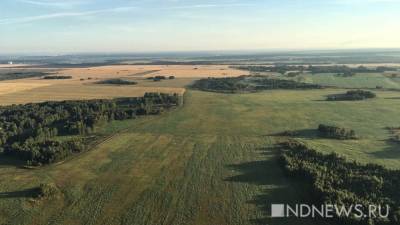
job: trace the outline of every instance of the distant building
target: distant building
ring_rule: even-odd
[[[8,64],[12,65],[14,63],[11,61],[9,61]]]

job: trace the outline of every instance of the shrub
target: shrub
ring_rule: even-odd
[[[324,125],[325,124],[320,124],[318,128],[318,130],[320,134],[320,136],[327,138],[340,139],[340,140],[353,139],[357,139],[357,137],[354,130],[347,129],[334,126]]]
[[[60,193],[60,191],[56,185],[52,183],[41,183],[37,189],[37,197],[40,198],[52,198],[56,196]]]

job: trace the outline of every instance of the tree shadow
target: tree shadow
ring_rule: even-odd
[[[396,159],[400,158],[400,142],[395,141],[391,140],[386,140],[386,145],[387,143],[388,147],[380,151],[378,151],[370,153],[372,155],[377,158],[384,159]]]
[[[21,168],[25,165],[26,165],[25,161],[21,160],[8,156],[7,156],[3,153],[1,153],[0,156],[0,168],[9,167],[14,167]]]
[[[308,190],[307,184],[301,183],[295,180],[289,180],[282,169],[278,159],[279,155],[278,149],[276,147],[272,148],[260,148],[256,150],[263,156],[263,159],[255,161],[228,165],[226,167],[239,173],[239,174],[223,179],[227,182],[235,182],[252,184],[262,186],[263,191],[258,195],[252,197],[247,203],[254,205],[263,212],[262,218],[252,219],[249,223],[258,225],[265,224],[283,225],[292,224],[300,225],[321,224],[328,224],[322,221],[311,219],[289,218],[272,218],[270,213],[271,211],[271,204],[292,204],[307,203],[310,195],[311,194],[304,190]]]
[[[314,139],[321,138],[317,129],[299,129],[301,130],[285,131],[279,133],[268,135],[271,136],[282,136],[298,138],[309,139]]]
[[[270,184],[269,181],[268,176],[266,176],[265,171],[268,171],[272,165],[270,163],[267,159],[262,161],[258,161],[250,162],[234,165],[228,165],[227,167],[230,169],[241,172],[241,174],[224,179],[224,181],[249,183],[261,185],[266,185]]]
[[[387,97],[385,98],[384,99],[399,100],[400,100],[400,97]]]
[[[21,191],[3,192],[0,193],[0,199],[17,198],[34,198],[38,196],[38,189],[36,188],[29,188],[31,189],[26,189]]]

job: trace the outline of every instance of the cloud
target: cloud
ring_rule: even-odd
[[[105,13],[110,13],[121,12],[130,11],[138,8],[136,7],[116,7],[118,8],[105,9],[88,11],[76,12],[64,12],[48,14],[34,16],[15,18],[10,18],[0,19],[0,25],[11,24],[16,24],[25,23],[43,20],[58,18],[73,17],[77,17],[95,15]]]
[[[165,9],[194,9],[199,8],[197,9],[204,8],[215,8],[232,7],[241,7],[248,6],[252,6],[255,4],[239,3],[227,3],[223,4],[197,4],[191,5],[175,6],[169,7]]]
[[[90,1],[86,0],[71,0],[67,1],[53,0],[18,0],[19,2],[29,4],[38,6],[55,7],[66,8],[84,4],[86,4]]]
[[[68,12],[62,12],[47,14],[31,16],[15,18],[6,18],[0,19],[0,25],[13,24],[19,24],[45,20],[58,18],[73,17],[79,17],[88,16],[106,13],[111,13],[129,11],[136,9],[139,7],[127,6],[124,7],[118,7],[109,9],[93,10],[88,11]],[[213,8],[236,7],[252,6],[252,4],[240,3],[227,3],[225,4],[202,4],[186,5],[166,7],[157,9],[163,10],[186,9],[192,9]],[[83,1],[68,1],[68,3],[64,1],[54,1],[46,0],[48,1],[40,0],[19,0],[19,1],[28,3],[33,4],[51,6],[65,7],[69,4],[74,4],[83,3]]]
[[[380,3],[400,3],[400,0],[335,0],[332,2],[340,4],[363,4]]]

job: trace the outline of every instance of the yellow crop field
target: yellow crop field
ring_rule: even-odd
[[[185,90],[184,88],[149,87],[132,87],[120,86],[98,85],[61,84],[60,84],[58,85],[50,85],[6,94],[0,95],[0,105],[21,104],[35,102],[51,101],[72,100],[95,99],[104,99],[120,97],[128,97],[143,96],[147,92],[176,93],[183,94]]]
[[[246,71],[242,71],[230,68],[225,65],[198,66],[186,65],[172,65],[174,66],[160,65],[143,66],[135,65],[113,65],[85,68],[69,68],[65,69],[45,68],[52,71],[56,75],[64,75],[71,76],[73,79],[62,79],[46,80],[39,77],[0,82],[0,105],[21,104],[35,102],[69,100],[94,99],[141,96],[147,92],[177,93],[182,94],[185,92],[185,86],[197,79],[207,77],[241,76],[248,73]],[[139,85],[131,86],[105,85],[95,84],[99,81],[111,78],[122,78],[136,81]],[[145,79],[154,76],[176,76],[175,80],[165,80],[161,82],[155,82]],[[18,68],[6,68],[10,71],[18,71]],[[30,68],[24,68],[25,71]]]
[[[184,78],[193,77],[213,77],[236,76],[245,75],[249,72],[233,69],[226,65],[204,65],[200,66],[192,65],[123,65],[113,65],[111,66],[104,66],[85,68],[70,68],[61,70],[57,73],[64,75],[69,75],[75,78],[85,78],[89,77],[94,78],[106,78],[118,76],[120,77],[123,76],[141,76],[140,74],[147,71],[154,71],[154,73],[144,75],[144,77],[149,77],[159,75],[180,77]]]

